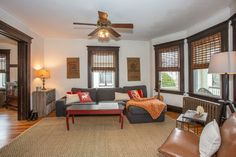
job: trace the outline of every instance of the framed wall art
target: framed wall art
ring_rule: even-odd
[[[67,58],[67,78],[70,79],[76,78],[80,78],[80,61],[79,57],[75,58]]]
[[[141,80],[140,67],[140,58],[127,58],[127,65],[128,77],[128,81],[139,81]]]

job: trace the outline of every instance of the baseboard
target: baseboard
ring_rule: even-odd
[[[177,112],[178,113],[182,113],[182,108],[177,106],[169,105],[167,105],[167,111]]]

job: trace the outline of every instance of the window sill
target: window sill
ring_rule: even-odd
[[[161,89],[160,92],[163,93],[168,93],[173,94],[182,95],[185,93],[182,91],[168,90]],[[158,89],[155,89],[156,92],[158,92]]]
[[[189,96],[201,99],[214,102],[219,103],[219,100],[222,100],[222,98],[219,98],[207,96],[194,93],[190,93],[189,91],[188,95],[189,93]]]

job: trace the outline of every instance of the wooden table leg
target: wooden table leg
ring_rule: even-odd
[[[74,114],[72,114],[72,122],[74,125]]]
[[[120,115],[121,117],[121,129],[123,129],[124,117],[123,113],[122,111]]]
[[[67,129],[69,132],[69,113],[67,113],[66,116],[66,121]]]

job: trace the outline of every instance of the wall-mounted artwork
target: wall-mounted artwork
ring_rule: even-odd
[[[139,81],[141,80],[140,67],[140,58],[127,58],[127,65],[128,77],[128,81]]]
[[[67,58],[67,78],[70,79],[76,78],[80,78],[80,59],[78,58]]]

